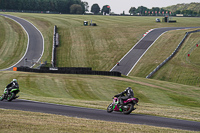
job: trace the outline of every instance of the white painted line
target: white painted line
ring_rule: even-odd
[[[149,49],[150,47],[151,49],[151,45],[152,47],[154,43],[165,33],[169,31],[172,31],[170,30],[164,32],[153,42],[141,56],[137,61],[133,67],[131,69],[126,76],[128,76],[133,69],[144,55]],[[181,29],[173,29],[176,30],[183,30]],[[184,28],[187,29],[189,28]],[[157,29],[157,28],[156,27],[156,29]]]
[[[24,30],[26,33],[28,37],[27,47],[24,55],[23,56],[17,63],[10,67],[5,69],[1,69],[0,71],[4,71],[10,69],[18,64],[25,56],[28,50],[29,46],[29,35],[25,28],[18,22],[13,19],[6,16],[3,16],[10,19],[14,21],[20,25],[21,25],[21,26]]]
[[[159,37],[161,36],[165,33],[168,31],[163,32],[151,45],[146,49],[146,50],[140,57],[131,69],[126,76],[128,76],[133,69],[144,55],[151,47],[152,45],[153,47],[153,45],[157,40],[157,39],[161,38]]]
[[[134,48],[135,48],[142,39],[144,39],[145,36],[143,36],[130,50],[121,58],[119,62],[125,58],[133,49]],[[110,70],[111,72],[117,65],[117,64]],[[150,32],[154,30],[155,29],[151,29]]]

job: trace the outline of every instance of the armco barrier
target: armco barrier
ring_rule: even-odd
[[[56,65],[56,48],[59,44],[59,36],[57,32],[57,26],[55,25],[54,27],[53,40],[52,52],[52,56],[51,63],[52,67],[55,67]]]
[[[148,78],[149,78],[153,76],[153,74],[154,74],[164,65],[172,58],[174,57],[184,42],[186,38],[187,38],[190,33],[199,32],[200,32],[200,30],[194,30],[196,31],[186,32],[186,33],[185,37],[183,39],[173,53],[165,60],[153,70],[150,74],[145,77]]]
[[[113,76],[121,76],[121,73],[119,72],[102,71],[92,71],[92,68],[72,67],[73,68],[67,67],[57,67],[59,68],[53,67],[55,68],[51,67],[41,67],[41,69],[36,69],[25,67],[17,67],[17,71],[29,72],[42,73],[52,73],[67,74],[79,74],[94,75],[98,75]]]

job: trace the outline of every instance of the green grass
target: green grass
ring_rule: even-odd
[[[198,121],[200,121],[200,118],[196,116],[200,115],[200,88],[173,83],[166,82],[133,77],[126,78],[124,77],[93,76],[85,75],[47,74],[28,73],[14,72],[0,72],[0,88],[3,88],[13,79],[11,78],[17,78],[19,82],[21,92],[20,93],[20,98],[23,99],[60,104],[93,108],[101,109],[106,110],[107,106],[112,102],[112,97],[116,94],[122,92],[125,88],[129,86],[133,88],[136,97],[140,98],[138,109],[133,113],[146,114],[160,116],[183,119]],[[0,92],[3,93],[3,89]]]
[[[3,42],[4,44],[5,38],[5,26],[3,26],[3,20],[1,16],[0,18],[0,26],[1,24],[0,28],[0,32],[1,30],[0,35],[0,47],[1,49]]]
[[[4,17],[0,16],[0,31],[1,29],[0,38],[0,56],[1,54],[0,61],[0,69],[4,69],[9,67],[15,64],[19,60],[22,58],[26,50],[27,42],[27,37],[25,32],[20,25],[15,22],[14,21]]]
[[[57,24],[60,37],[60,45],[57,49],[57,67],[91,67],[95,70],[109,71],[126,53],[142,36],[148,29],[163,27],[195,27],[199,26],[200,19],[196,18],[174,17],[173,19],[177,20],[177,23],[155,23],[155,17],[133,17],[111,16],[76,15],[46,14],[42,14],[10,13],[12,14],[26,19],[33,23],[43,33],[45,40],[45,51],[42,60],[46,61],[50,64],[51,60],[52,38],[53,30],[53,26]],[[159,38],[138,63],[129,76],[134,76],[145,77],[170,55],[181,41],[185,34],[188,30],[180,30],[176,31],[169,31]],[[197,60],[195,64],[185,62],[184,65],[180,65],[183,61],[179,62],[180,60],[178,56],[171,65],[165,65],[166,69],[160,70],[153,78],[155,79],[168,81],[191,85],[199,86],[198,60]],[[83,21],[85,20],[89,21],[92,19],[99,26],[95,27],[83,26]],[[185,54],[194,44],[194,38],[199,38],[194,36],[188,43],[192,44],[184,50],[183,56],[181,60],[185,59],[186,55]],[[198,57],[198,52],[195,52],[194,56]],[[197,59],[191,56],[191,60]],[[182,47],[180,51],[183,51]],[[174,67],[175,64],[178,67]]]
[[[173,58],[157,72],[154,74],[152,78],[160,80],[163,80],[173,82],[190,85],[196,86],[200,86],[199,77],[200,73],[199,72],[200,65],[199,64],[199,60],[198,56],[200,55],[199,52],[199,47],[195,48],[192,52],[190,57],[187,57],[188,54],[191,48],[193,48],[195,44],[199,43],[200,41],[199,37],[200,33],[192,33],[186,40],[181,48],[175,57]],[[144,56],[138,63],[135,68],[130,75],[138,76],[141,77],[145,77],[152,71],[169,56],[171,55],[171,54],[175,49],[181,41],[184,36],[185,36],[185,32],[189,30],[179,30],[177,31],[171,31],[166,33],[158,39],[155,43],[147,52]]]
[[[110,70],[126,53],[136,42],[140,40],[143,34],[150,29],[154,28],[163,27],[170,27],[195,26],[199,26],[199,20],[196,18],[192,18],[188,19],[184,18],[175,18],[178,23],[156,23],[155,20],[156,17],[133,17],[111,16],[80,15],[45,14],[10,13],[12,14],[26,19],[33,23],[43,33],[45,40],[45,52],[42,60],[47,60],[50,64],[51,56],[53,26],[56,25],[58,26],[58,31],[60,35],[60,41],[61,45],[57,49],[57,65],[61,67],[91,67],[95,70]],[[83,26],[83,21],[90,21],[91,20],[99,26],[96,27]]]

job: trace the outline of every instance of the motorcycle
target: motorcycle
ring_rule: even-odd
[[[138,98],[130,98],[124,101],[123,102],[123,106],[122,104],[120,108],[119,104],[119,100],[118,97],[113,97],[113,101],[107,108],[107,112],[110,113],[114,111],[121,112],[123,112],[125,114],[130,114],[133,110],[137,109],[133,107],[136,105],[139,105],[137,104],[139,100]]]
[[[19,88],[15,88],[11,89],[12,90],[8,93],[7,94],[7,89],[4,90],[4,94],[1,96],[0,97],[0,101],[3,101],[5,98],[7,101],[11,101],[19,97],[20,96],[16,96],[19,92],[20,91]]]

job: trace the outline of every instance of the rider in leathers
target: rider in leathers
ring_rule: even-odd
[[[11,90],[15,88],[19,88],[19,84],[18,84],[16,79],[12,79],[14,80],[10,82],[12,83],[10,83],[6,86],[5,91],[7,91],[7,94],[9,94]]]
[[[126,87],[126,90],[114,96],[114,97],[118,97],[119,101],[119,105],[122,106],[123,105],[123,101],[129,99],[129,98],[133,98],[134,97],[134,93],[132,89],[130,88],[132,87],[128,87],[127,89]],[[127,95],[124,95],[125,94]]]

